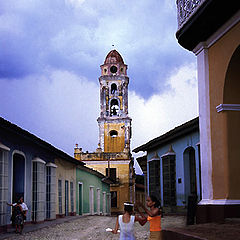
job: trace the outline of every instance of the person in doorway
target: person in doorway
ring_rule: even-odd
[[[23,211],[23,219],[25,222],[28,210],[28,208],[25,202],[24,201],[23,197],[20,197],[21,206]]]
[[[161,240],[161,216],[160,203],[156,196],[152,195],[151,195],[147,197],[146,204],[150,209],[150,210],[145,207],[142,203],[137,203],[135,207],[136,211],[140,214],[143,220],[141,225],[144,225],[148,220],[150,224],[150,235],[149,240]],[[142,212],[139,211],[139,207],[140,207],[148,214],[147,218]]]
[[[140,216],[135,216],[131,214],[133,214],[133,210],[134,204],[127,202],[125,203],[124,204],[124,213],[123,215],[119,215],[116,221],[115,229],[112,230],[112,233],[117,234],[118,232],[119,227],[120,229],[120,240],[134,240],[136,239],[134,233],[134,222],[137,221],[142,225],[143,225],[144,221]]]
[[[21,201],[19,200],[13,208],[13,213],[14,211],[13,217],[14,215],[15,232],[18,233],[22,234],[23,226],[23,210],[21,205]]]
[[[25,202],[24,203],[24,198],[22,197],[21,196],[19,200],[22,208],[23,221],[22,228],[22,230],[24,226],[24,222],[26,219],[28,208]],[[14,208],[17,204],[17,203],[10,204],[8,203],[6,204],[13,207],[13,210],[15,209]],[[15,219],[14,212],[15,211],[13,211],[12,215],[11,220],[12,218],[12,222],[14,225],[14,217]]]

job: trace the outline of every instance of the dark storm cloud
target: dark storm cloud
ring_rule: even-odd
[[[3,3],[0,19],[0,45],[3,46],[0,56],[0,77],[10,79],[20,79],[32,74],[43,74],[46,69],[50,68],[70,71],[87,78],[91,81],[96,81],[100,73],[99,65],[103,63],[105,56],[112,49],[111,45],[115,44],[116,48],[122,55],[125,61],[129,66],[129,75],[131,79],[131,89],[139,93],[144,97],[148,98],[157,91],[156,86],[160,82],[164,85],[165,80],[171,69],[192,61],[194,57],[180,48],[175,39],[176,25],[176,11],[174,3],[154,0],[148,1],[125,1],[117,2],[108,0],[104,1],[90,0],[86,1],[80,0],[36,0],[32,1],[26,0],[21,1],[8,0]]]

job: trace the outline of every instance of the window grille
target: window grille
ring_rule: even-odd
[[[49,219],[55,219],[56,217],[56,210],[55,205],[56,199],[56,165],[52,163],[48,163],[46,167],[46,218]]]
[[[33,160],[32,177],[32,221],[36,222],[37,221],[43,221],[44,219],[44,213],[45,195],[45,188],[44,190],[45,184],[44,174],[45,168],[45,163],[46,162],[42,161]]]
[[[7,211],[7,206],[6,201],[7,203],[8,184],[8,152],[0,149],[0,226],[3,226],[7,224],[7,218],[8,220]]]
[[[69,185],[67,179],[65,182],[65,215],[68,216],[69,212]]]
[[[37,162],[33,162],[33,170],[32,187],[32,219],[34,222],[37,221],[37,206],[38,208],[37,203]]]
[[[71,203],[71,212],[74,212],[74,195],[73,186],[73,182],[70,182],[70,195],[71,201],[70,199]]]
[[[59,210],[59,214],[62,214],[62,180],[58,180],[58,198]]]
[[[149,190],[151,196],[151,194],[159,196],[160,194],[160,160],[153,160],[149,162]]]
[[[51,211],[51,167],[46,167],[46,218],[49,219],[50,219]]]
[[[163,174],[163,194],[164,206],[167,206],[172,207],[176,206],[176,160],[175,155],[170,155],[162,158]]]

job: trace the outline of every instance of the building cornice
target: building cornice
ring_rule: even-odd
[[[0,149],[2,149],[6,151],[11,151],[9,150],[11,149],[6,146],[0,143]]]
[[[240,111],[240,104],[221,104],[216,107],[218,113],[224,111]]]

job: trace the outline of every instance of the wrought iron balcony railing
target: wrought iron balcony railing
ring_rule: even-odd
[[[189,19],[197,10],[202,4],[204,2],[208,0],[177,0],[177,11],[178,25],[178,29],[180,29]]]

